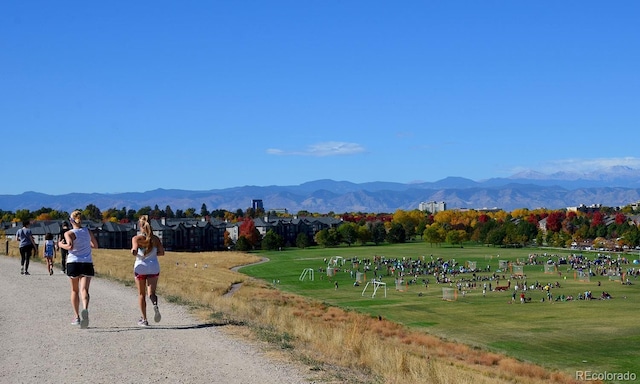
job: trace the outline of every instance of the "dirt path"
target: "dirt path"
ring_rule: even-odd
[[[30,384],[82,382],[99,383],[176,383],[195,384],[204,383],[237,384],[270,383],[313,383],[303,368],[270,359],[254,345],[232,338],[213,325],[200,322],[190,315],[186,308],[159,300],[163,321],[148,328],[138,328],[137,296],[134,289],[95,277],[91,284],[90,324],[87,330],[70,324],[72,318],[68,278],[57,270],[53,276],[49,276],[43,263],[31,262],[30,276],[19,275],[19,259],[0,256],[0,383],[21,383]]]

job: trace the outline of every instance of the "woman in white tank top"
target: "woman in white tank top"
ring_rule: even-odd
[[[89,323],[88,307],[90,298],[89,289],[91,278],[95,275],[92,257],[92,249],[98,248],[98,243],[92,232],[87,228],[82,226],[82,213],[77,210],[72,212],[69,219],[73,229],[64,233],[64,241],[58,241],[58,247],[69,251],[67,258],[66,269],[67,275],[70,279],[71,283],[71,301],[74,314],[73,325],[79,325],[83,328],[87,328]],[[81,300],[84,308],[79,312],[79,304]]]
[[[157,301],[156,290],[160,272],[160,268],[158,257],[164,255],[164,249],[161,241],[158,237],[154,235],[147,215],[144,215],[139,218],[138,224],[140,233],[132,238],[132,255],[136,257],[134,264],[134,272],[135,280],[139,295],[138,298],[142,318],[138,321],[138,326],[148,327],[146,295],[148,294],[153,306],[154,312],[154,321],[158,323],[161,319]]]

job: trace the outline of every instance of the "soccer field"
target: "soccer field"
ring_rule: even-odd
[[[276,284],[279,289],[320,300],[329,304],[386,318],[411,328],[452,340],[566,372],[575,377],[575,371],[608,372],[630,372],[640,376],[640,331],[637,324],[640,311],[640,281],[629,276],[630,286],[607,276],[582,277],[566,264],[545,268],[544,264],[530,265],[530,255],[535,254],[538,262],[580,254],[593,261],[599,254],[567,250],[528,248],[499,248],[467,245],[463,248],[431,246],[422,242],[395,245],[300,249],[259,253],[271,262],[242,268],[241,272]],[[365,260],[432,260],[456,262],[456,271],[461,266],[475,266],[478,271],[457,274],[451,283],[438,283],[433,275],[405,276],[401,284],[396,281],[400,268],[364,271]],[[536,286],[542,287],[524,290],[525,304],[520,303],[520,289],[513,300],[516,283],[521,286],[526,282],[527,287]],[[629,259],[629,264],[622,265],[623,271],[640,266],[632,263],[638,253],[620,255]],[[454,288],[455,294],[452,300],[443,300],[443,288]],[[372,298],[374,273],[383,283]],[[332,274],[326,271],[332,259],[338,261]],[[578,300],[587,291],[591,291],[593,300]],[[495,290],[496,285],[505,286],[511,284],[504,292]],[[611,299],[600,300],[603,291],[611,295]],[[548,300],[546,285],[550,286],[552,301]],[[617,258],[619,253],[606,253],[607,257]],[[357,266],[352,263],[355,258],[360,261]],[[464,283],[459,287],[456,283],[462,279]],[[485,282],[488,290],[482,294]],[[354,286],[357,277],[362,281]],[[499,282],[492,278],[499,275]],[[511,276],[521,273],[522,277]]]

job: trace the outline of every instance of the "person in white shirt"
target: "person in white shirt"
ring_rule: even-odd
[[[138,297],[139,305],[142,317],[138,320],[138,325],[144,327],[148,326],[147,313],[147,307],[146,294],[150,298],[154,311],[154,321],[158,322],[162,319],[158,306],[158,299],[156,293],[156,289],[160,272],[160,266],[158,260],[158,256],[162,256],[165,252],[161,241],[159,237],[154,235],[147,215],[143,215],[139,219],[138,223],[139,227],[139,234],[132,238],[132,255],[136,257],[134,264],[134,272],[135,280],[139,295]]]
[[[87,328],[89,323],[89,317],[88,310],[90,297],[89,293],[89,289],[91,278],[95,275],[92,257],[92,248],[98,248],[98,243],[92,232],[87,228],[82,226],[82,212],[77,210],[72,212],[69,219],[72,226],[72,229],[64,233],[64,237],[65,241],[58,241],[58,247],[69,251],[67,256],[66,271],[71,283],[71,302],[75,317],[71,325],[79,325],[83,328]],[[79,307],[80,299],[82,299],[83,309],[79,313]]]

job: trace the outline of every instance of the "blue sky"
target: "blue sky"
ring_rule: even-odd
[[[586,171],[614,164],[640,168],[637,140],[640,130],[640,2],[550,1],[275,1],[130,1],[94,2],[11,1],[0,4],[0,125],[5,173],[0,184],[0,195],[35,191],[49,194],[139,192],[160,188],[203,190],[250,185],[295,185],[319,179],[402,182],[435,181],[453,175],[477,180],[509,176],[526,169],[549,173],[561,170]]]

